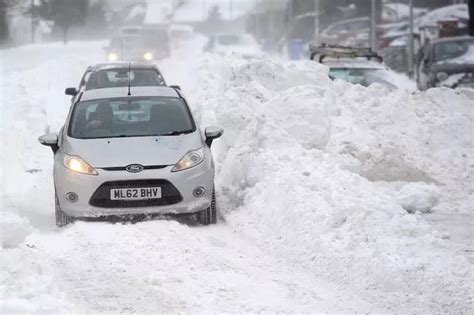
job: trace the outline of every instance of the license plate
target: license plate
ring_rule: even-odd
[[[143,188],[132,188],[110,189],[110,200],[139,200],[154,199],[158,199],[162,197],[161,191],[161,187],[147,187]]]

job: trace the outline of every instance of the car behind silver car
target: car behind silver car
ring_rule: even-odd
[[[86,91],[81,95],[80,100],[72,106],[62,130],[57,134],[42,135],[39,139],[40,143],[51,147],[54,153],[54,178],[56,209],[56,222],[59,227],[81,218],[118,215],[185,213],[190,214],[196,213],[199,222],[203,224],[215,223],[217,215],[214,188],[214,165],[210,148],[212,141],[223,134],[223,130],[216,127],[209,127],[203,132],[198,127],[186,102],[180,91],[169,87],[133,87],[130,91],[126,87]]]

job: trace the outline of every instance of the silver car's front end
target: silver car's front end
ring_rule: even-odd
[[[204,160],[197,166],[177,172],[172,171],[174,165],[156,165],[147,167],[139,173],[132,173],[124,169],[125,165],[121,167],[95,167],[97,175],[93,175],[78,173],[66,168],[63,162],[64,154],[59,151],[55,158],[54,177],[56,192],[62,211],[71,216],[78,217],[94,217],[112,215],[145,214],[194,213],[210,207],[214,181],[214,168],[209,148],[204,147]],[[113,200],[111,191],[123,189],[145,189],[148,188],[160,188],[161,198],[129,200]]]

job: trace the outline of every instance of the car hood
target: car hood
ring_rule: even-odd
[[[77,155],[83,159],[92,166],[96,168],[113,167],[123,167],[132,164],[140,164],[145,166],[158,165],[175,165],[188,151],[203,147],[203,139],[198,131],[191,134],[187,134],[175,136],[141,137],[115,138],[93,139],[83,139],[67,138],[64,142],[64,152],[70,155]]]

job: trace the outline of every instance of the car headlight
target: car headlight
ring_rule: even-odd
[[[144,57],[145,60],[150,61],[153,59],[153,54],[150,52],[146,52],[148,53],[145,53],[143,57]]]
[[[111,61],[116,61],[118,59],[118,55],[115,53],[109,53],[108,56],[108,60]]]
[[[175,165],[172,170],[172,172],[176,172],[184,170],[189,169],[198,165],[204,161],[204,153],[202,147],[201,149],[190,151],[183,156]]]
[[[64,166],[70,170],[76,172],[89,175],[98,175],[97,171],[91,166],[86,162],[84,160],[77,156],[73,156],[65,155],[64,160]]]

